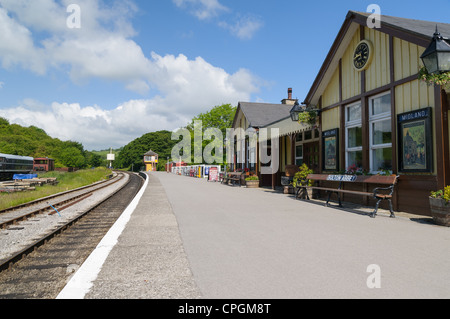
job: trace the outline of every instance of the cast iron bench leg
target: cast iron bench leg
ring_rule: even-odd
[[[330,202],[332,193],[336,193],[338,200],[339,206],[340,208],[344,207],[342,205],[340,194],[339,192],[327,191],[328,193],[328,198],[326,203],[326,207],[329,207],[330,206],[329,203]]]
[[[391,212],[390,218],[394,218],[396,217],[394,213],[393,207],[391,199],[388,199],[390,208],[390,214]]]
[[[374,212],[370,214],[371,219],[372,218],[375,218],[377,214],[380,202],[384,199],[379,199],[376,204],[376,206]],[[393,208],[392,202],[391,199],[387,199],[389,203],[390,213],[390,218],[396,218]]]
[[[328,207],[329,207],[329,200],[330,202],[332,192],[330,191],[328,191],[328,198],[325,206]]]
[[[371,219],[372,218],[375,218],[377,214],[379,206],[380,203],[382,199],[379,199],[376,204],[374,212],[370,214]]]

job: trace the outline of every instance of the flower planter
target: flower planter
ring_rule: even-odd
[[[439,225],[444,226],[450,227],[450,203],[446,205],[446,201],[442,199],[438,198],[434,198],[430,197],[429,199],[431,211],[431,214],[435,223]]]
[[[246,181],[246,184],[247,188],[259,188],[259,180],[249,180],[251,181]]]
[[[310,189],[304,189],[300,191],[299,196],[300,199],[307,199],[307,194],[310,199],[314,199],[318,198],[316,190]]]

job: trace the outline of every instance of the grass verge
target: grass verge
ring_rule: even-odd
[[[36,191],[12,193],[8,194],[6,193],[0,194],[0,210],[26,203],[37,199],[74,189],[88,185],[107,179],[108,176],[112,174],[111,170],[104,168],[95,168],[97,169],[81,170],[73,173],[59,172],[50,172],[42,174],[39,174],[39,177],[56,177],[60,183],[56,186],[46,185],[37,188]]]

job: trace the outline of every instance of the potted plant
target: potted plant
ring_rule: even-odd
[[[259,180],[258,176],[252,175],[254,176],[250,176],[245,179],[247,188],[259,188]]]
[[[294,176],[293,182],[292,184],[294,188],[298,188],[304,186],[313,186],[313,182],[306,179],[309,174],[313,174],[313,170],[309,168],[306,164],[302,164],[299,168],[299,170]],[[313,199],[312,194],[312,190],[307,190],[308,192],[308,196]],[[305,194],[302,195],[305,196]]]
[[[450,227],[450,185],[441,190],[432,193],[429,199],[432,217],[436,224],[444,226]]]

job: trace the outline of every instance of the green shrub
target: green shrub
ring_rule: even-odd
[[[299,167],[300,170],[294,176],[293,183],[293,187],[307,186],[311,186],[313,185],[313,181],[309,181],[308,185],[305,185],[307,181],[307,176],[314,173],[315,172],[311,169],[305,164],[304,164]]]
[[[446,204],[448,204],[450,200],[450,186],[448,186],[443,189],[445,190],[440,190],[435,192],[431,192],[431,197],[434,198],[439,198],[445,200]]]

